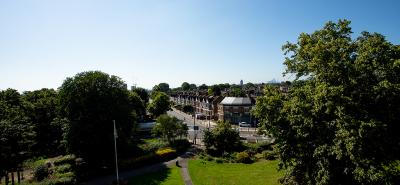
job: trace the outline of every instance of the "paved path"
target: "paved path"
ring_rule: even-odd
[[[123,172],[119,174],[120,179],[124,179],[127,180],[128,178],[144,174],[161,170],[165,168],[175,166],[178,159],[181,170],[182,177],[186,185],[193,185],[190,176],[188,169],[188,159],[192,157],[194,154],[193,152],[197,149],[191,148],[186,153],[175,159],[169,161],[148,166],[137,169],[132,170]],[[108,175],[110,176],[100,177],[87,182],[82,183],[79,185],[110,185],[115,179],[116,181],[116,176],[114,175]]]
[[[179,158],[179,164],[181,168],[181,174],[184,181],[185,185],[193,185],[193,183],[190,176],[188,168],[188,159],[192,157],[194,154],[190,151],[188,152],[187,152]]]

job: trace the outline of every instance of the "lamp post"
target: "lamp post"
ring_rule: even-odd
[[[117,185],[119,185],[119,176],[118,167],[117,152],[116,140],[118,137],[116,128],[115,124],[115,120],[113,120],[114,132],[114,143],[115,153],[115,157],[116,173],[117,181]]]

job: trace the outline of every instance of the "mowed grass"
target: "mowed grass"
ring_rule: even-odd
[[[278,161],[262,161],[251,164],[231,163],[219,163],[211,162],[198,159],[194,160],[189,160],[189,169],[190,175],[194,185],[261,185],[278,185],[278,179],[283,176],[283,172],[277,170],[278,165]]]
[[[131,185],[184,185],[184,182],[181,175],[180,168],[174,166],[174,167],[170,168],[166,168],[159,171],[155,172],[148,173],[140,176],[133,177],[128,180],[128,184]]]

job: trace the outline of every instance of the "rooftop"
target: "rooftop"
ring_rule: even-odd
[[[251,99],[247,97],[225,97],[221,102],[220,104],[225,105],[252,105]]]

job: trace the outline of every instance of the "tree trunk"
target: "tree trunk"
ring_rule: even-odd
[[[5,176],[5,184],[8,185],[9,181],[8,171]]]
[[[19,185],[21,179],[20,176],[20,170],[18,168],[17,173],[17,181]]]
[[[12,185],[15,185],[14,178],[14,172],[11,172],[11,179]]]

